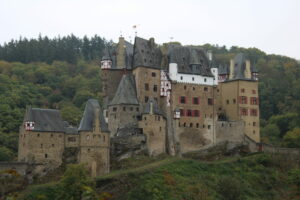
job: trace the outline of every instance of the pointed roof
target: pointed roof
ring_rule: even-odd
[[[34,127],[33,131],[48,132],[65,132],[65,128],[64,123],[61,118],[59,111],[55,109],[49,109],[33,108],[29,107],[26,112],[24,119],[24,122],[34,122]]]
[[[102,60],[112,60],[111,55],[110,57],[110,52],[108,48],[109,47],[105,47],[104,52],[103,50],[103,55]]]
[[[135,82],[134,78],[132,74],[124,74],[120,82],[116,93],[113,99],[110,103],[109,105],[118,105],[122,104],[133,105],[139,105],[139,103],[137,99],[136,91]]]
[[[94,99],[89,99],[86,104],[85,108],[84,113],[79,126],[78,131],[90,131],[93,129],[93,125],[95,120],[96,112],[98,109],[99,123],[100,123],[99,125],[101,129],[102,132],[109,132],[107,125],[104,118],[102,110],[99,104],[98,100]]]
[[[228,66],[224,65],[219,65],[218,70],[218,74],[221,75],[225,75],[229,74],[229,71]]]
[[[245,77],[244,73],[246,69],[246,57],[244,53],[240,53],[236,55],[234,59],[234,75],[233,79],[245,79]]]
[[[161,115],[163,115],[163,113],[159,107],[157,103],[154,99],[150,99],[144,107],[142,115],[143,114],[151,114],[151,103],[152,105],[152,114]]]

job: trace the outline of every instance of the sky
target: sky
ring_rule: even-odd
[[[171,41],[178,41],[184,45],[200,45],[206,43],[224,45],[228,48],[232,46],[249,47],[256,47],[269,54],[276,54],[288,56],[300,60],[300,9],[300,0],[294,0],[146,0],[104,0],[0,0],[0,44],[20,37],[37,38],[39,34],[53,38],[58,35],[64,36],[72,33],[78,37],[98,35],[108,40],[118,41],[118,36],[123,35],[127,41],[132,41],[136,33],[132,26],[137,25],[136,31],[138,36],[147,39],[154,36],[156,43],[160,44]]]

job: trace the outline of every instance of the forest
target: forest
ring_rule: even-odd
[[[73,35],[63,37],[58,37],[51,39],[46,36],[35,39],[20,38],[19,40],[13,40],[0,46],[0,161],[12,160],[16,159],[18,140],[18,132],[27,106],[59,109],[64,120],[75,126],[79,123],[86,100],[93,97],[102,100],[99,63],[105,47],[114,43],[98,36],[80,38]],[[285,56],[269,55],[256,48],[245,48],[234,46],[230,47],[207,44],[199,46],[207,50],[212,50],[216,65],[228,65],[230,60],[236,54],[241,52],[245,53],[252,63],[256,65],[259,70],[259,89],[261,124],[261,136],[263,142],[288,147],[300,147],[300,63],[294,59]]]

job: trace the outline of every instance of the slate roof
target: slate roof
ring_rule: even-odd
[[[117,49],[118,49],[120,44],[118,43],[110,49],[106,48],[104,54],[103,58],[110,58],[110,59],[112,62],[112,69],[117,69]],[[133,49],[133,44],[125,40],[124,42],[125,42],[125,61],[126,69],[132,69]]]
[[[85,108],[84,113],[79,126],[78,131],[91,131],[93,128],[93,126],[95,118],[96,113],[95,113],[98,109],[99,113],[99,119],[101,131],[105,132],[109,132],[107,125],[104,118],[102,110],[99,104],[98,100],[94,99],[89,99],[86,104]]]
[[[187,47],[175,45],[174,46],[170,46],[169,55],[169,63],[177,63],[178,67],[178,71],[179,73],[192,74],[206,76],[213,77],[213,75],[211,72],[210,68],[210,64],[207,57],[205,52],[200,48],[192,47]]]
[[[111,53],[108,48],[107,46],[104,50],[102,60],[112,60],[110,53],[111,55]]]
[[[150,114],[150,110],[151,104],[152,102],[153,108],[153,114],[159,115],[163,115],[163,113],[159,107],[157,103],[154,99],[150,99],[144,107],[142,115],[143,114]]]
[[[246,68],[246,58],[245,54],[241,53],[240,53],[236,55],[234,59],[234,74],[233,79],[245,79],[244,72]]]
[[[140,67],[140,66],[145,67],[160,69],[161,69],[161,63],[162,55],[161,51],[154,42],[154,39],[152,38],[148,40],[142,39],[144,38],[135,37],[134,49],[133,58],[133,68]]]
[[[49,132],[65,132],[65,128],[64,123],[61,118],[59,111],[55,109],[49,109],[33,108],[29,107],[26,113],[24,118],[24,122],[34,122],[34,130],[32,131]]]
[[[229,74],[229,67],[225,65],[220,65],[218,68],[218,74],[221,75],[225,75]]]
[[[124,74],[120,82],[116,93],[113,99],[112,100],[109,104],[110,105],[118,105],[122,104],[131,105],[139,105],[139,104],[136,93],[135,81],[133,75],[131,74]]]

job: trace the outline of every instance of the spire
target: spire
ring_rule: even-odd
[[[120,82],[116,93],[113,99],[109,105],[118,105],[122,104],[133,105],[139,105],[136,94],[135,83],[135,81],[133,75],[129,74],[124,74]]]

